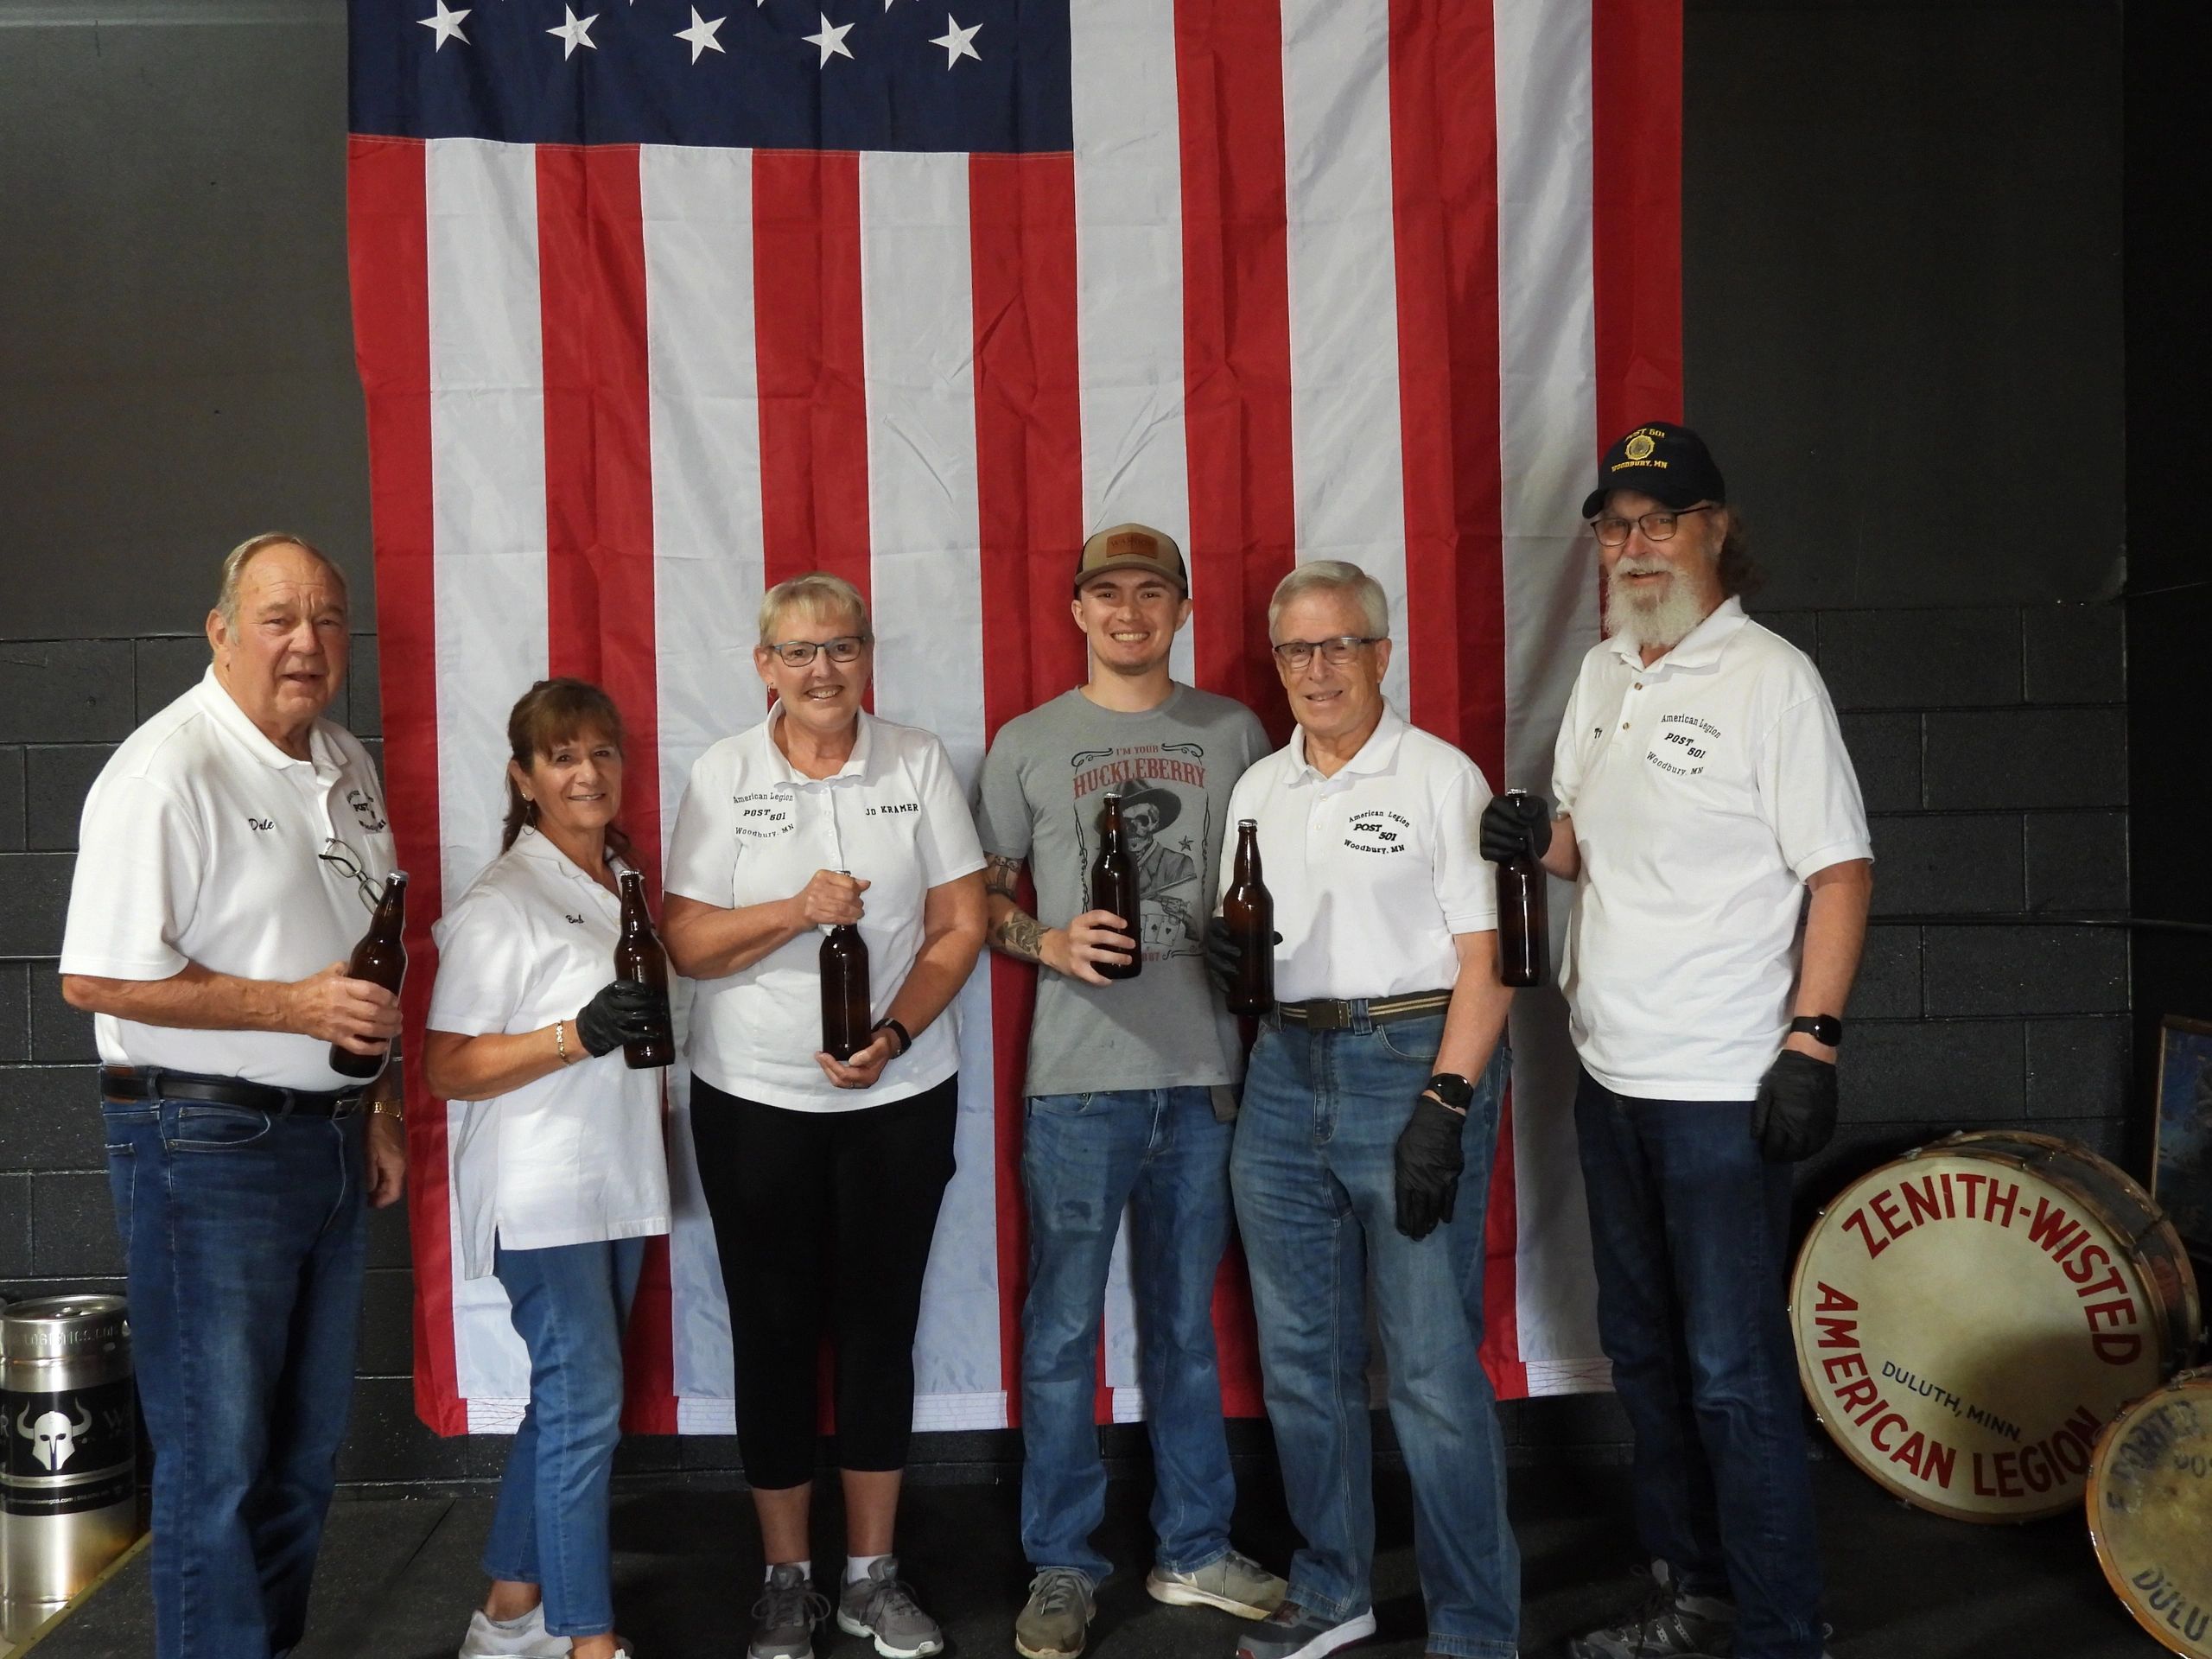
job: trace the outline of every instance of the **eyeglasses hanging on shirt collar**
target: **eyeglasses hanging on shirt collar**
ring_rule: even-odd
[[[329,866],[340,874],[352,879],[365,908],[373,912],[381,896],[381,886],[366,870],[359,854],[334,835],[327,840],[323,849],[317,855],[319,861]]]
[[[872,639],[867,635],[850,635],[822,642],[795,640],[772,644],[769,647],[786,666],[802,668],[810,665],[818,652],[826,652],[833,664],[848,664],[856,660]]]

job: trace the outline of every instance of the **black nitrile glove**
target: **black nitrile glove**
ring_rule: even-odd
[[[1400,1232],[1417,1241],[1425,1237],[1440,1224],[1452,1220],[1459,1178],[1464,1167],[1462,1141],[1466,1118],[1424,1094],[1416,1100],[1412,1115],[1395,1147],[1395,1225]]]
[[[1232,990],[1242,963],[1243,952],[1221,916],[1208,918],[1203,935],[1203,946],[1208,974],[1225,994]],[[1278,932],[1269,935],[1273,943],[1280,945],[1282,938]]]
[[[1541,860],[1550,847],[1554,823],[1544,801],[1530,794],[1501,794],[1493,797],[1479,818],[1479,846],[1484,859],[1499,865],[1524,855]]]
[[[596,1058],[628,1042],[643,1040],[666,1031],[669,1015],[664,998],[647,986],[633,981],[617,979],[605,985],[579,1013],[575,1020],[576,1031],[588,1053]]]
[[[1796,1050],[1783,1049],[1763,1077],[1752,1108],[1751,1132],[1766,1161],[1786,1164],[1808,1156],[1826,1147],[1833,1134],[1838,1114],[1838,1083],[1835,1065]]]

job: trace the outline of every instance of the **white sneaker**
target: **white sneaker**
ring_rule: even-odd
[[[542,1602],[523,1619],[493,1623],[480,1608],[473,1614],[468,1630],[458,1654],[458,1659],[563,1659],[572,1651],[570,1638],[550,1634],[545,1628]]]

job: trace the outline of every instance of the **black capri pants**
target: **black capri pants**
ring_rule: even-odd
[[[836,1340],[836,1464],[846,1470],[899,1470],[906,1461],[914,1397],[913,1346],[925,1268],[944,1192],[955,1170],[957,1074],[912,1097],[844,1112],[786,1109],[731,1095],[695,1077],[690,1109],[699,1177],[715,1230],[732,1321],[738,1441],[747,1479],[753,1487],[777,1491],[810,1482],[816,1462],[817,1351],[825,1328]]]

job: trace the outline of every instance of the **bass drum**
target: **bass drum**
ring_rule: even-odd
[[[2085,1498],[2092,1541],[2108,1581],[2140,1624],[2171,1651],[2200,1659],[2212,1659],[2212,1370],[2184,1373],[2121,1411],[2096,1445]]]
[[[2055,1514],[2080,1501],[2097,1434],[2123,1405],[2152,1389],[2193,1353],[2202,1325],[2197,1288],[2182,1243],[2145,1192],[2124,1173],[2079,1144],[2022,1131],[1953,1135],[1859,1178],[1821,1211],[1798,1255],[1789,1301],[1802,1383],[1818,1416],[1843,1452],[1887,1490],[1934,1512],[1978,1522],[2018,1522]]]

